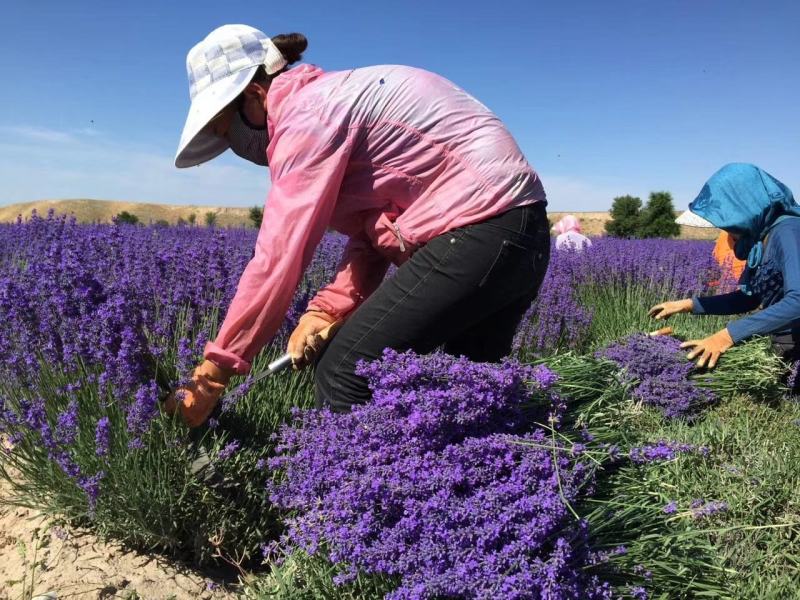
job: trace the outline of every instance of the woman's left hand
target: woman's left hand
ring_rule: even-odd
[[[704,339],[698,340],[690,340],[681,344],[679,348],[693,348],[687,356],[687,359],[694,360],[698,355],[697,367],[707,367],[712,370],[716,365],[720,356],[735,344],[726,328]]]

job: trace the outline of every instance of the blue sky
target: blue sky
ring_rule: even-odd
[[[679,208],[686,205],[713,171],[728,161],[755,162],[800,193],[800,85],[799,2],[789,1],[692,0],[652,2],[644,0],[561,2],[447,0],[270,2],[266,1],[66,2],[18,0],[4,5],[0,55],[0,204],[47,198],[92,198],[246,206],[262,204],[268,187],[268,173],[228,153],[198,168],[177,170],[172,161],[189,102],[184,63],[187,50],[215,27],[225,23],[248,23],[271,35],[299,30],[311,40],[305,60],[331,70],[385,63],[409,64],[439,72],[473,94],[503,119],[542,178],[553,210],[606,210],[615,195],[671,190]]]

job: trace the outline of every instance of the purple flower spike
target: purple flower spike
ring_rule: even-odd
[[[720,501],[701,502],[698,506],[692,503],[692,514],[693,518],[698,519],[708,517],[721,512],[727,512],[729,508],[728,503]]]
[[[108,456],[110,449],[111,436],[110,421],[108,417],[102,417],[98,422],[96,427],[95,438],[96,455],[100,457],[104,457]]]
[[[218,454],[218,460],[224,461],[229,459],[236,455],[240,447],[240,441],[234,440],[225,445],[222,449]]]

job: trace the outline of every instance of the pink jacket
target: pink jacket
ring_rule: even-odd
[[[389,65],[328,73],[306,64],[273,79],[267,98],[269,145],[267,151],[272,181],[253,257],[245,269],[216,340],[206,346],[204,357],[240,373],[248,373],[252,359],[279,329],[303,272],[328,226],[350,237],[333,282],[321,289],[308,306],[344,319],[379,286],[390,263],[401,264],[420,246],[440,234],[457,227],[481,221],[516,206],[546,201],[542,184],[502,122],[477,100],[444,78],[417,68]]]

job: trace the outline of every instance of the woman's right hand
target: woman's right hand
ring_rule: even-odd
[[[693,306],[693,302],[691,298],[679,300],[663,302],[652,307],[648,312],[648,316],[657,320],[664,320],[674,314],[681,313],[691,313]]]
[[[337,322],[335,318],[322,311],[310,310],[301,317],[296,327],[290,336],[286,352],[291,355],[293,367],[298,370],[312,363],[316,357],[328,342],[341,323]]]

